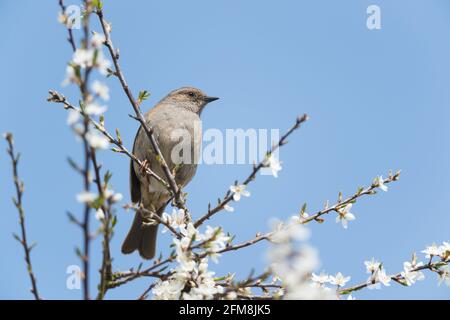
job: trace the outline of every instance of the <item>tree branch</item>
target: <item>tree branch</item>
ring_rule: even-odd
[[[433,263],[431,261],[424,265],[411,269],[410,272],[415,272],[423,270],[429,270],[433,272],[439,272],[438,267],[443,267],[441,266],[448,265],[449,261],[441,261]],[[351,287],[339,289],[338,292],[340,294],[348,294],[352,292],[357,291],[372,285],[379,283],[380,281],[376,279],[372,281],[367,281]],[[389,276],[390,279],[400,284],[405,285],[402,281],[404,278],[400,272]]]
[[[68,34],[68,38],[67,39],[70,44],[73,51],[74,52],[76,51],[76,47],[73,35],[73,32],[71,28],[67,27]],[[63,0],[59,0],[59,5],[61,9],[61,14],[65,15],[66,13],[66,7]]]
[[[356,193],[344,200],[340,199],[337,203],[330,207],[326,206],[324,209],[317,212],[306,218],[301,222],[304,224],[311,222],[309,221],[315,220],[321,222],[319,218],[323,215],[327,214],[333,211],[337,212],[345,206],[354,202],[359,198],[365,195],[372,195],[377,192],[374,190],[378,188],[378,184],[374,182],[368,187],[364,188],[360,188]],[[389,174],[388,178],[382,181],[385,185],[398,180],[400,176],[400,170],[394,174],[390,173]]]
[[[31,260],[31,250],[33,249],[33,245],[29,245],[28,243],[25,224],[25,213],[23,207],[22,201],[24,189],[24,183],[20,179],[18,173],[18,163],[20,158],[20,154],[15,154],[14,150],[13,135],[10,133],[6,133],[5,138],[8,144],[7,152],[10,157],[12,162],[12,166],[13,178],[16,191],[16,197],[12,200],[19,214],[19,220],[21,231],[21,238],[16,234],[14,234],[15,239],[19,241],[23,248],[25,255],[25,259],[27,267],[27,271],[32,285],[31,291],[37,301],[41,299],[38,290],[37,285],[37,281],[33,271]]]

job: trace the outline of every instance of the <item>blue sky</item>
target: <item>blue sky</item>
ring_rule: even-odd
[[[312,225],[312,244],[319,249],[323,269],[331,273],[340,271],[357,283],[366,279],[363,261],[375,257],[383,261],[389,274],[400,271],[405,260],[431,243],[450,240],[448,202],[450,173],[447,167],[450,161],[448,124],[450,96],[450,5],[447,0],[349,1],[212,1],[201,0],[189,3],[178,1],[148,1],[105,1],[105,15],[113,24],[113,41],[120,49],[122,66],[132,90],[148,89],[153,95],[143,108],[147,109],[172,89],[186,85],[194,86],[221,98],[203,113],[203,128],[288,128],[298,114],[308,113],[312,119],[288,141],[281,153],[283,168],[278,179],[262,175],[249,188],[253,195],[237,204],[235,213],[223,213],[210,223],[236,234],[241,241],[268,229],[267,222],[272,217],[288,218],[306,201],[311,212],[321,208],[325,200],[335,200],[339,191],[349,194],[390,169],[402,169],[401,181],[390,186],[389,192],[363,199],[352,208],[357,218],[345,231],[329,216],[322,225]],[[65,110],[45,102],[48,89],[56,89],[76,100],[76,88],[61,88],[65,67],[71,56],[64,28],[56,22],[57,1],[4,1],[0,2],[0,89],[0,131],[14,131],[17,150],[22,151],[21,176],[26,184],[25,207],[30,238],[38,243],[32,256],[39,287],[44,298],[79,299],[82,290],[69,290],[65,287],[67,266],[79,263],[73,248],[81,243],[81,233],[67,221],[65,211],[82,212],[74,196],[82,188],[80,178],[67,166],[66,157],[81,159],[81,147],[67,126]],[[0,154],[2,231],[0,236],[3,258],[0,264],[0,298],[14,299],[31,298],[21,249],[10,234],[18,231],[17,215],[10,200],[13,190],[8,157]],[[222,195],[233,181],[245,177],[251,168],[247,165],[202,165],[187,189],[191,211],[198,216],[205,212],[207,203]],[[409,288],[399,286],[355,293],[359,299],[449,299],[450,287],[438,287],[435,275],[427,273],[427,280]],[[126,144],[130,147],[138,124],[127,116],[132,110],[115,79],[108,79],[112,97],[106,115],[108,129],[119,128]],[[222,257],[221,264],[211,266],[219,274],[234,272],[244,278],[253,267],[261,271],[265,264],[266,243]],[[120,245],[132,220],[132,215],[119,209],[117,230],[112,245],[115,269],[124,270],[141,262],[137,255],[120,255]],[[114,172],[112,182],[116,191],[123,193],[128,202],[128,158],[104,150],[99,156],[104,165]],[[146,279],[108,293],[109,298],[135,298],[149,285]],[[366,7],[371,4],[380,5],[382,15],[382,30],[370,31],[366,28]],[[93,263],[99,263],[101,249],[99,240],[93,244]],[[159,238],[159,250],[167,250],[168,233]]]

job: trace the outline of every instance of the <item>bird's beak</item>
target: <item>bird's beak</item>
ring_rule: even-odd
[[[205,98],[204,96],[204,101],[206,101],[208,103],[215,101],[219,99],[218,97],[214,97],[206,96]]]

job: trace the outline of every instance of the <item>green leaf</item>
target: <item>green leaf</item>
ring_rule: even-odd
[[[92,0],[92,5],[97,8],[97,9],[102,10],[103,6],[103,2],[100,0]]]
[[[98,210],[104,203],[104,199],[102,197],[98,197],[92,204],[91,206],[95,209]]]
[[[70,212],[67,212],[67,215],[70,222],[78,225],[82,225],[81,224],[77,218]]]
[[[106,172],[104,176],[104,183],[107,184],[108,184],[112,176],[112,174],[109,170],[107,171]]]
[[[393,280],[398,283],[402,285],[403,286],[409,287],[408,286],[408,285],[406,281],[407,280],[401,279],[396,279],[394,278]]]
[[[115,226],[117,222],[117,217],[115,214],[112,219],[112,227],[116,227]]]
[[[142,90],[144,91],[140,91],[138,97],[138,104],[141,104],[142,102],[150,97],[150,93],[146,90]]]
[[[228,277],[228,275],[225,276],[213,278],[215,279],[213,280],[217,282],[218,281],[222,281],[227,279]]]
[[[122,144],[122,141],[120,133],[118,128],[115,129],[116,133],[117,139],[120,144]]]
[[[352,289],[348,290],[344,290],[338,293],[341,295],[346,295],[354,291],[355,290],[350,290]]]
[[[22,243],[22,241],[18,235],[19,234],[13,233],[13,235],[14,239],[21,243]]]
[[[307,203],[304,203],[301,209],[301,210],[300,214],[303,215],[306,211],[307,207]]]
[[[76,247],[75,250],[76,255],[81,259],[84,260],[83,254],[82,253],[79,247]]]
[[[446,262],[440,261],[442,262],[439,262],[435,264],[434,263],[434,267],[438,269],[448,265]]]

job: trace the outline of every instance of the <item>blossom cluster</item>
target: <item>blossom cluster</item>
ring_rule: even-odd
[[[173,244],[175,248],[177,265],[170,273],[169,277],[158,282],[152,291],[155,299],[182,299],[186,300],[195,299],[213,299],[216,295],[224,292],[224,288],[216,283],[213,271],[208,270],[208,257],[217,263],[220,255],[219,251],[225,248],[230,238],[224,234],[221,228],[215,228],[207,226],[205,231],[202,233],[196,228],[182,209],[174,209],[172,214],[163,213],[162,220],[181,235],[181,238],[174,237]]]
[[[94,33],[90,39],[90,47],[77,48],[73,54],[73,56],[66,69],[66,77],[62,85],[66,85],[73,83],[84,89],[84,100],[81,106],[81,110],[84,115],[102,117],[107,110],[107,106],[102,104],[98,100],[108,101],[110,97],[108,86],[105,83],[95,79],[90,87],[90,91],[87,90],[87,76],[93,69],[97,70],[101,75],[106,76],[110,74],[110,69],[111,62],[105,58],[102,49],[102,45],[105,40],[105,35],[98,33]],[[88,125],[84,125],[79,121],[83,118],[78,110],[70,109],[68,115],[67,124],[72,127],[78,136],[84,136],[92,148],[99,149],[107,149],[109,146],[109,140],[98,132],[93,130]],[[82,71],[84,71],[85,76],[83,78]]]

